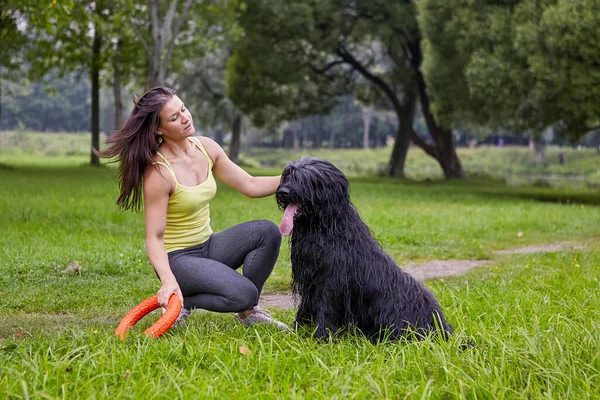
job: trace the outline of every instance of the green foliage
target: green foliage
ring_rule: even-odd
[[[6,70],[18,69],[22,67],[23,57],[23,51],[31,48],[32,44],[30,33],[35,30],[42,29],[46,29],[52,31],[56,30],[55,22],[66,19],[70,17],[70,11],[73,5],[73,1],[69,0],[61,1],[53,0],[41,3],[36,0],[4,0],[0,5],[0,41],[2,45],[0,48],[0,67],[6,68]]]
[[[249,329],[238,325],[230,315],[194,311],[186,328],[173,330],[157,341],[145,338],[140,333],[159,316],[155,313],[140,321],[124,343],[113,335],[120,318],[141,300],[155,293],[159,284],[144,254],[143,216],[119,211],[113,202],[119,191],[113,178],[116,169],[87,167],[39,168],[13,166],[0,168],[0,224],[11,232],[0,236],[0,256],[3,272],[0,276],[0,397],[47,398],[193,398],[396,398],[413,397],[434,398],[593,398],[599,384],[600,333],[594,324],[599,320],[600,299],[597,295],[600,253],[597,240],[589,241],[585,250],[519,255],[492,255],[492,250],[565,240],[583,243],[600,236],[599,207],[540,202],[523,190],[512,193],[502,186],[484,182],[405,183],[387,179],[351,179],[351,197],[381,243],[400,263],[438,258],[491,258],[491,263],[464,276],[427,282],[440,301],[458,333],[446,344],[433,340],[377,345],[346,333],[331,341],[314,342],[308,329],[282,333],[263,326]],[[250,200],[221,184],[211,210],[215,230],[258,217],[278,221],[281,216],[273,198]],[[274,273],[267,283],[267,292],[289,288],[289,255],[285,241]],[[274,310],[274,315],[288,324],[293,321],[293,310]],[[62,272],[75,263],[82,267],[80,273]],[[468,339],[478,346],[464,351],[459,347]]]
[[[229,61],[227,77],[228,94],[237,105],[260,125],[270,120],[291,120],[312,114],[327,114],[337,103],[337,97],[351,93],[367,104],[379,103],[382,108],[390,107],[389,99],[365,77],[359,78],[363,71],[387,83],[401,99],[407,86],[415,79],[405,52],[408,43],[418,37],[418,30],[413,3],[409,2],[392,3],[384,1],[373,1],[348,4],[335,1],[320,1],[316,2],[271,0],[266,1],[249,1],[237,20],[245,33],[236,44],[234,57]],[[365,69],[361,71],[339,55],[341,51],[349,53]],[[356,77],[349,72],[354,70]]]
[[[566,0],[492,2],[481,0],[425,0],[418,3],[420,26],[423,32],[425,53],[424,73],[435,100],[435,108],[438,115],[446,125],[466,120],[485,125],[489,124],[500,127],[508,127],[521,132],[530,131],[536,137],[548,126],[555,125],[562,130],[563,134],[573,140],[579,139],[593,126],[598,124],[600,97],[600,67],[597,49],[600,33],[596,18],[600,10],[597,0],[570,1]]]
[[[255,124],[260,126],[285,120],[293,120],[313,114],[325,114],[337,103],[336,95],[348,93],[344,86],[347,82],[336,67],[324,73],[317,72],[333,58],[338,39],[343,34],[344,24],[343,11],[331,2],[311,2],[274,0],[264,1],[248,1],[237,21],[245,34],[234,44],[234,54],[227,64],[227,95],[237,107],[250,116]]]
[[[32,45],[28,50],[28,60],[31,65],[30,76],[34,79],[41,80],[50,70],[60,75],[73,71],[90,71],[92,67],[92,42],[95,34],[100,38],[100,56],[97,67],[102,71],[114,68],[113,62],[115,55],[117,41],[122,40],[122,50],[118,67],[121,72],[122,84],[127,84],[132,78],[141,81],[138,69],[143,70],[143,65],[141,61],[141,45],[135,41],[130,25],[134,2],[126,0],[116,1],[99,1],[88,3],[76,3],[68,7],[68,14],[58,14],[51,19],[51,24],[34,24],[33,38]],[[112,83],[112,78],[103,77]],[[26,13],[30,19],[36,18]]]

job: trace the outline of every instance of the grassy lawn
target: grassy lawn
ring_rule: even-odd
[[[522,398],[597,398],[600,391],[600,220],[600,193],[588,188],[506,186],[501,180],[479,178],[464,182],[402,181],[363,176],[351,177],[351,198],[381,244],[400,263],[417,263],[432,259],[492,259],[491,263],[466,275],[426,282],[441,302],[457,333],[449,342],[375,343],[347,334],[323,344],[314,341],[309,330],[278,332],[266,327],[246,328],[236,324],[230,315],[194,312],[186,328],[171,331],[156,341],[139,334],[159,316],[145,317],[123,343],[112,334],[120,319],[138,302],[156,292],[159,285],[145,254],[142,215],[119,211],[114,204],[117,193],[114,168],[80,166],[89,160],[85,149],[68,154],[50,155],[28,151],[0,151],[0,226],[5,227],[0,246],[0,398],[349,398],[440,399],[463,398],[507,399]],[[214,230],[261,217],[278,223],[281,216],[273,198],[250,200],[222,185],[211,207]],[[564,241],[582,244],[585,249],[550,253],[494,255],[493,250]],[[288,248],[285,242],[274,272],[264,290],[269,293],[289,291],[290,266]],[[331,153],[331,161],[361,159],[360,153]],[[291,324],[294,310],[272,310],[276,317]],[[478,346],[462,352],[458,346],[469,338]],[[255,173],[275,173],[281,170],[274,163],[271,169],[250,169]],[[62,272],[76,263],[81,273]],[[408,170],[421,158],[410,156]]]

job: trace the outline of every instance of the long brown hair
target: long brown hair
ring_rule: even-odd
[[[109,147],[101,151],[93,150],[100,158],[110,158],[112,162],[119,162],[119,170],[117,176],[120,188],[120,194],[116,202],[118,206],[125,210],[130,209],[139,213],[142,203],[142,191],[143,175],[147,167],[151,165],[162,139],[157,133],[160,122],[159,114],[162,106],[170,100],[175,94],[174,90],[164,87],[155,87],[146,92],[142,97],[134,101],[135,106],[131,114],[122,128],[114,132],[106,141]]]

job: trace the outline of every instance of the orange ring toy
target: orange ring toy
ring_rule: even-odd
[[[115,334],[123,341],[127,332],[131,328],[141,319],[150,312],[159,308],[158,296],[154,295],[138,304],[122,319],[115,332]],[[177,319],[183,304],[177,295],[172,294],[169,299],[166,312],[152,325],[143,332],[150,337],[157,338],[164,334],[174,323]]]

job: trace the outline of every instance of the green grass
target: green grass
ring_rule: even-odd
[[[38,167],[21,158],[9,163],[5,152],[0,155],[0,257],[0,398],[395,398],[574,399],[597,398],[600,388],[600,284],[600,195],[594,190],[569,188],[509,187],[496,180],[484,179],[462,182],[417,182],[361,177],[350,178],[352,199],[380,243],[401,264],[437,259],[492,259],[491,263],[466,275],[426,282],[442,304],[457,333],[447,344],[431,340],[414,343],[374,344],[348,333],[323,344],[311,339],[309,330],[278,332],[266,327],[246,328],[236,324],[232,316],[195,311],[186,328],[171,331],[156,341],[139,334],[158,317],[154,314],[142,320],[123,343],[113,335],[120,318],[138,302],[156,292],[159,285],[144,252],[143,216],[118,210],[113,204],[117,194],[114,168],[79,166],[71,154],[53,158],[37,155]],[[252,219],[263,218],[278,222],[281,216],[273,198],[250,200],[222,185],[211,207],[214,230]],[[563,241],[584,244],[585,250],[517,255],[492,255],[493,250]],[[289,291],[290,268],[288,246],[284,244],[274,272],[264,290],[269,293]],[[294,316],[293,310],[273,310],[276,317],[290,324]],[[76,261],[82,269],[80,274],[61,272]],[[460,344],[472,339],[478,346],[461,352]],[[249,356],[239,352],[240,345],[252,350]],[[251,169],[256,173],[277,172],[272,170]]]

